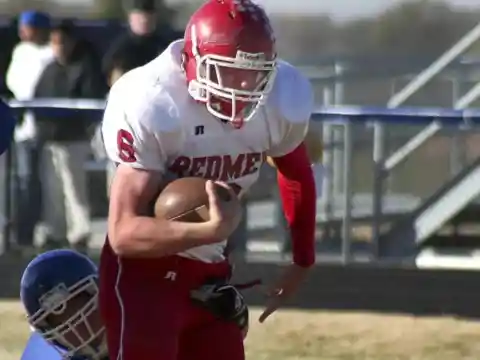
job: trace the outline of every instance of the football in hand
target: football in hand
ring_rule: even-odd
[[[206,191],[206,185],[207,179],[196,177],[185,177],[170,182],[161,192],[156,200],[154,208],[154,213],[156,218],[188,222],[203,222],[209,220],[209,213],[208,208],[209,204],[208,195]],[[238,201],[238,197],[232,198],[228,190],[221,185],[215,184],[215,189],[219,198],[223,201]],[[233,190],[238,195],[240,187],[232,185]]]

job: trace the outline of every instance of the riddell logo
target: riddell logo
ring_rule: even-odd
[[[201,157],[193,157],[181,156],[175,159],[169,170],[181,177],[189,176],[202,177],[215,180],[228,181],[246,176],[257,172],[264,161],[266,157],[264,153],[253,153],[241,154],[235,157],[229,155]]]
[[[236,59],[240,60],[253,61],[264,61],[265,59],[266,58],[264,53],[251,53],[245,52],[238,50],[236,55]]]

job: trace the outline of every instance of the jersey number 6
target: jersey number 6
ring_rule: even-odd
[[[123,162],[130,163],[136,162],[135,150],[133,145],[134,141],[133,135],[128,131],[122,129],[117,132],[117,144],[119,153],[118,156]]]

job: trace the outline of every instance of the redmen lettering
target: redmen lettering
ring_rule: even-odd
[[[231,156],[224,156],[223,159],[224,164],[221,178],[223,181],[227,181],[231,179],[239,178],[242,174],[242,168],[244,163],[245,155],[240,153],[234,161]]]
[[[209,156],[211,157],[207,157],[207,164],[205,172],[205,177],[209,179],[219,179],[222,165],[222,157],[220,156]]]
[[[240,154],[235,157],[228,155],[219,156],[219,155],[203,157],[194,157],[180,156],[174,160],[169,170],[181,177],[190,176],[202,177],[215,180],[220,180],[230,182],[235,179],[249,175],[259,171],[261,165],[265,160],[265,153],[248,153],[246,154]]]
[[[246,155],[246,162],[244,171],[245,175],[252,174],[259,170],[258,164],[262,162],[262,155],[259,153],[250,153]]]

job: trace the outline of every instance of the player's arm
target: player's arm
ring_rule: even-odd
[[[178,140],[173,131],[165,137],[165,143],[161,144],[162,140],[159,134],[149,129],[148,116],[158,116],[158,112],[152,114],[150,110],[139,112],[137,108],[124,110],[124,105],[111,95],[105,112],[102,130],[106,151],[110,159],[119,164],[111,186],[108,225],[108,232],[110,244],[114,252],[121,256],[130,257],[145,257],[152,258],[165,256],[184,251],[193,247],[222,240],[216,238],[212,223],[190,223],[162,220],[151,217],[152,203],[162,188],[164,181],[166,150]]]
[[[284,273],[268,292],[267,306],[258,319],[262,323],[289,298],[294,295],[308,274],[308,270],[315,262],[315,251],[314,242],[316,207],[316,197],[314,179],[310,164],[304,144],[302,143],[284,155],[272,156],[273,161],[277,169],[279,188],[284,211],[291,234],[293,249],[293,264],[287,267]]]
[[[288,154],[278,157],[271,158],[277,169],[277,179],[284,213],[290,230],[292,242],[293,258],[294,263],[302,267],[308,267],[314,264],[315,260],[315,240],[316,218],[316,193],[314,176],[306,148],[303,142]]]
[[[215,241],[207,237],[210,235],[208,227],[203,223],[189,223],[157,219],[150,216],[152,200],[158,193],[162,186],[162,176],[161,172],[133,168],[124,164],[119,164],[112,184],[110,199],[108,227],[109,240],[113,250],[119,255],[129,257],[147,257],[152,258],[170,255],[198,246]]]
[[[308,131],[308,124],[313,108],[313,94],[310,83],[304,77],[296,77],[296,102],[289,105],[293,111],[288,111],[288,118],[285,118],[284,135],[281,141],[269,152],[270,158],[277,170],[277,179],[284,213],[291,233],[293,256],[294,263],[302,267],[308,267],[314,264],[315,260],[316,199],[316,193],[314,176],[311,165],[311,161],[305,143],[305,137]]]

